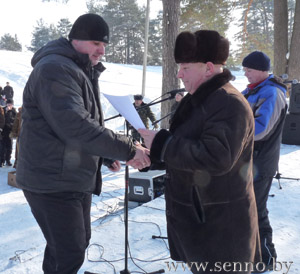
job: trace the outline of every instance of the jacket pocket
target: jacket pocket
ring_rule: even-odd
[[[199,191],[197,187],[197,186],[194,185],[192,191],[192,199],[194,207],[194,209],[198,217],[200,223],[205,223],[205,212],[203,206],[201,202],[201,199]]]
[[[201,203],[200,196],[197,189],[193,187],[191,195],[192,196],[190,202],[183,202],[176,200],[173,199],[168,201],[167,206],[168,204],[166,213],[167,217],[171,217],[174,220],[179,223],[197,224],[201,224],[205,223],[205,215],[204,210]]]

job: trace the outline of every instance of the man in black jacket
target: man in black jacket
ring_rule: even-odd
[[[85,251],[91,237],[90,212],[92,194],[100,195],[101,189],[101,166],[105,159],[115,159],[110,162],[109,169],[113,171],[121,170],[119,160],[129,161],[133,167],[141,168],[150,164],[146,149],[139,145],[135,146],[131,140],[125,136],[116,134],[112,131],[104,127],[102,110],[100,105],[98,79],[100,75],[105,69],[100,60],[105,52],[105,47],[109,40],[109,29],[107,23],[97,14],[86,14],[81,16],[75,21],[69,34],[69,40],[62,38],[50,42],[35,53],[32,59],[33,70],[25,87],[23,95],[22,124],[19,142],[19,153],[17,169],[17,184],[21,187],[35,217],[43,233],[47,243],[44,255],[43,270],[45,274],[76,274],[84,261]]]
[[[0,163],[0,167],[4,167],[5,162],[7,166],[12,166],[11,160],[10,162],[13,147],[12,144],[13,144],[12,139],[10,136],[16,115],[17,114],[16,109],[12,106],[14,105],[14,101],[12,99],[8,99],[6,103],[6,105],[3,109],[4,111],[5,123],[3,129],[1,133],[2,137],[1,144],[0,156],[1,158]]]
[[[13,99],[14,95],[14,92],[12,87],[11,87],[9,82],[6,82],[6,86],[3,89],[2,93],[6,100],[11,99]]]

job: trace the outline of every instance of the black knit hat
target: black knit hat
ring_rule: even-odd
[[[217,31],[209,30],[199,30],[194,33],[188,32],[183,32],[178,35],[176,39],[175,46],[174,55],[176,63],[182,63],[211,62],[215,64],[225,64],[229,54],[229,43],[227,39],[220,35]]]
[[[102,17],[96,14],[85,14],[81,16],[75,21],[69,34],[69,39],[73,39],[87,41],[98,41],[102,42],[109,43],[109,28],[107,24]]]
[[[243,59],[242,66],[245,67],[261,71],[269,71],[270,69],[270,58],[264,53],[260,51],[254,51],[248,55]]]
[[[134,96],[134,100],[143,100],[143,96],[139,94],[135,95]]]

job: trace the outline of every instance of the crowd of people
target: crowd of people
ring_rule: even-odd
[[[175,42],[174,58],[179,67],[177,77],[183,82],[187,95],[179,91],[171,109],[169,129],[158,129],[155,116],[140,94],[135,95],[133,104],[146,128],[137,130],[128,125],[132,136],[126,137],[106,128],[99,98],[99,76],[106,70],[100,60],[105,55],[105,48],[109,40],[109,27],[101,16],[94,14],[85,14],[76,19],[67,38],[61,38],[50,42],[35,53],[32,59],[33,70],[24,89],[22,110],[17,113],[13,106],[13,90],[9,84],[1,91],[0,125],[1,131],[1,165],[11,166],[12,138],[17,138],[17,183],[23,191],[32,212],[46,239],[43,267],[43,273],[76,274],[82,265],[91,235],[90,214],[92,194],[101,194],[101,165],[106,165],[113,173],[120,170],[122,161],[141,171],[152,169],[166,169],[165,191],[167,230],[171,258],[176,261],[208,263],[207,271],[197,269],[196,264],[190,269],[194,273],[212,273],[216,264],[242,263],[237,270],[217,269],[216,273],[261,273],[271,269],[277,258],[267,207],[267,201],[273,177],[278,169],[282,129],[287,108],[286,101],[286,86],[274,75],[270,73],[270,58],[263,52],[255,51],[246,56],[242,63],[249,84],[243,92],[239,91],[229,82],[234,78],[225,66],[229,53],[229,41],[214,30],[185,31],[178,34]],[[15,126],[19,131],[22,118],[22,132],[14,131]],[[246,268],[247,264],[252,263],[252,268]],[[155,126],[151,130],[149,120]]]

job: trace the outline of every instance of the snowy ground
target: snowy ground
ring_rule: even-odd
[[[32,215],[21,190],[7,185],[7,174],[12,168],[5,167],[0,169],[0,273],[11,274],[40,274],[45,241]],[[271,222],[274,230],[274,240],[278,255],[278,263],[275,271],[270,273],[281,273],[300,274],[300,180],[293,180],[300,178],[300,146],[290,145],[281,145],[280,169],[282,190],[279,186],[278,180],[274,179],[268,204]],[[124,251],[124,216],[123,212],[124,196],[124,166],[121,172],[114,174],[103,168],[104,178],[103,192],[100,197],[94,196],[91,216],[92,222],[92,236],[84,264],[78,274],[88,271],[104,274],[118,273],[125,268]],[[176,271],[167,267],[171,265],[167,242],[162,239],[152,239],[152,235],[159,236],[166,236],[166,229],[164,207],[164,198],[162,196],[140,206],[133,208],[137,204],[130,202],[129,219],[129,249],[128,268],[131,273],[142,273],[156,271],[162,269],[167,273],[191,273],[179,265]],[[140,92],[142,71],[140,66],[129,66],[113,64],[104,64],[108,67],[101,77],[100,85],[103,92],[132,95]],[[27,78],[31,70],[30,65],[31,54],[25,53],[15,53],[0,51],[0,85],[4,86],[6,81],[10,81],[15,90],[16,108],[22,104],[22,91]],[[146,102],[158,97],[161,89],[161,68],[150,68],[147,74]],[[241,74],[237,74],[237,79],[232,83],[240,90],[246,86],[247,82]],[[102,101],[106,118],[116,114],[104,97]],[[121,117],[119,122],[111,122],[108,126],[120,131],[124,122]],[[159,108],[153,108],[159,119]],[[135,171],[130,168],[130,174]],[[286,268],[287,264],[290,268]]]

